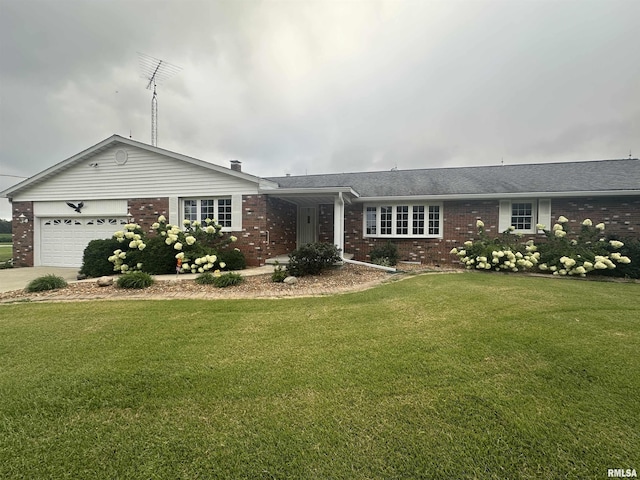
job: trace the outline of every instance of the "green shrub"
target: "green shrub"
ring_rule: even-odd
[[[236,249],[226,249],[220,251],[219,255],[220,261],[226,264],[225,267],[226,270],[241,270],[246,268],[246,260],[244,254],[240,251]]]
[[[340,260],[339,252],[336,246],[328,243],[319,242],[307,244],[297,249],[289,255],[289,263],[287,270],[289,274],[298,277],[317,274],[327,267],[331,266]]]
[[[195,282],[201,285],[213,285],[219,288],[225,288],[231,286],[238,285],[244,281],[242,275],[236,273],[214,274],[210,272],[205,272],[196,277]]]
[[[376,247],[370,251],[370,255],[371,261],[376,264],[386,266],[394,266],[398,263],[399,254],[397,245],[388,241],[385,245]]]
[[[206,272],[199,275],[195,278],[195,282],[198,284],[203,285],[210,285],[214,284],[214,279],[215,279],[214,275],[210,272]]]
[[[594,226],[590,219],[585,219],[581,224],[579,233],[571,231],[568,218],[561,216],[549,231],[542,225],[536,225],[536,229],[544,231],[545,241],[535,245],[532,239],[525,243],[520,243],[522,235],[510,233],[515,229],[511,227],[497,237],[491,239],[484,230],[484,222],[477,220],[478,239],[466,241],[461,248],[455,247],[449,252],[458,256],[463,264],[469,269],[504,271],[524,271],[536,269],[541,272],[547,272],[556,275],[572,275],[584,277],[591,272],[618,276],[629,275],[630,269],[617,269],[621,266],[627,267],[634,262],[620,250],[625,244],[616,240],[605,241],[603,234],[605,227],[604,222]],[[633,245],[628,250],[633,253]]]
[[[118,240],[112,239],[99,239],[90,241],[83,253],[83,262],[80,273],[89,277],[99,277],[107,275],[112,275],[114,270],[113,265],[108,259],[119,246]]]
[[[138,259],[142,266],[142,271],[154,275],[171,274],[176,272],[177,259],[175,257],[176,251],[172,248],[166,245],[164,237],[159,236],[154,236],[146,239],[146,248],[141,251],[129,251],[126,257],[131,260],[131,265],[136,265]],[[139,257],[137,260],[135,257]]]
[[[134,271],[126,273],[118,278],[116,284],[119,288],[132,289],[143,289],[153,285],[154,279],[148,274],[144,272],[138,271]]]
[[[630,263],[618,263],[615,269],[611,270],[599,270],[597,273],[601,275],[621,277],[636,279],[640,279],[640,239],[636,238],[628,238],[622,239],[610,237],[606,240],[620,240],[625,244],[617,252],[630,259]]]
[[[214,276],[213,285],[219,288],[224,288],[232,286],[238,285],[244,281],[242,275],[235,273],[226,273],[219,276]]]
[[[272,282],[278,283],[282,283],[288,276],[288,273],[277,261],[275,265],[274,271],[272,274]]]
[[[27,286],[25,290],[28,292],[36,292],[52,290],[63,288],[67,286],[67,282],[62,278],[53,274],[49,274],[44,276],[39,277],[31,281]]]

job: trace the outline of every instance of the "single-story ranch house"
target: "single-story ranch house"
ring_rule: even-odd
[[[537,238],[536,223],[550,226],[562,214],[577,226],[585,217],[606,225],[607,231],[623,237],[640,237],[640,160],[634,159],[452,168],[436,168],[260,178],[241,171],[241,163],[232,159],[230,169],[115,135],[2,192],[11,201],[14,238],[14,261],[16,266],[81,266],[83,250],[91,239],[108,238],[130,220],[148,230],[161,214],[171,223],[181,225],[184,219],[216,218],[225,230],[238,237],[237,247],[243,251],[250,266],[264,265],[268,259],[290,253],[299,245],[314,241],[331,242],[356,260],[367,261],[371,248],[390,241],[398,245],[402,260],[433,264],[455,263],[457,259],[449,251],[475,235],[477,219],[482,219],[488,232],[502,232],[512,225],[526,237]]]

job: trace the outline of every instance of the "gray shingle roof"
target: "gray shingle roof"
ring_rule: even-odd
[[[632,191],[640,193],[640,161],[636,159],[621,159],[595,161],[467,167],[349,173],[278,177],[268,177],[267,179],[278,183],[281,188],[346,187],[351,187],[363,197],[405,196],[420,195],[456,195],[546,193],[566,193]]]

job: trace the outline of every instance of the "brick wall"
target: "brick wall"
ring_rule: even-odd
[[[334,242],[334,204],[321,204],[318,209],[318,220],[319,224],[318,235],[318,241],[321,242],[333,244]]]
[[[169,216],[169,201],[168,197],[163,197],[159,198],[144,198],[128,199],[128,210],[134,220],[134,222],[141,226],[142,230],[146,233],[150,233],[152,224],[156,222],[159,216],[164,215],[167,219]]]
[[[613,234],[623,238],[640,238],[640,197],[607,197],[603,198],[595,197],[594,198],[572,199],[552,199],[552,219],[554,223],[561,214],[567,217],[572,230],[576,231],[580,229],[580,223],[586,218],[590,218],[594,224],[605,223],[605,235]]]
[[[416,261],[425,264],[446,264],[457,263],[456,257],[448,253],[451,249],[476,236],[476,222],[479,218],[484,222],[486,234],[498,235],[499,200],[487,200],[485,201],[449,201],[443,203],[443,239],[390,239],[398,248],[401,260]],[[554,223],[561,214],[567,217],[573,230],[579,230],[581,221],[588,217],[596,224],[602,222],[606,225],[605,234],[615,234],[622,238],[640,238],[640,197],[596,197],[580,199],[552,199],[552,219]],[[388,240],[383,238],[363,238],[363,206],[359,204],[347,206],[345,217],[345,252],[354,254],[355,259],[368,262],[371,250],[377,246],[386,244]],[[539,242],[544,239],[543,235],[523,236],[522,242],[532,239]]]
[[[289,202],[279,199],[271,197],[267,197],[267,223],[269,234],[269,240],[267,249],[268,257],[272,257],[280,255],[286,255],[296,249],[297,239],[297,206]]]
[[[34,225],[33,202],[12,202],[12,224],[13,252],[14,266],[19,267],[30,267],[34,265]],[[28,222],[22,224],[18,218],[22,213]]]

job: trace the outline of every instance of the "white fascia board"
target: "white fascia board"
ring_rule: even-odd
[[[640,190],[612,190],[608,191],[587,191],[565,192],[534,192],[512,193],[463,194],[429,195],[401,196],[359,197],[356,201],[357,203],[394,201],[392,202],[405,201],[428,200],[434,201],[453,200],[472,200],[495,199],[524,198],[532,198],[536,197],[547,198],[591,197],[622,196],[629,196],[640,195]]]

